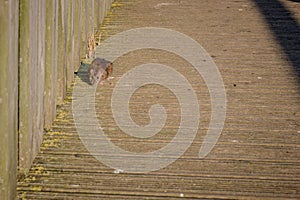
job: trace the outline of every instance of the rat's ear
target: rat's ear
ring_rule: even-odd
[[[112,70],[113,64],[114,63],[109,62],[108,66],[106,67],[111,70]]]
[[[94,74],[94,69],[90,69],[89,72],[89,74]]]

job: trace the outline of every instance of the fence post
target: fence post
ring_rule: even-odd
[[[73,45],[74,33],[74,15],[73,8],[74,10],[75,1],[71,0],[69,0],[67,6],[68,11],[67,26],[67,78],[67,88],[70,88],[73,80],[74,74],[74,51]]]
[[[58,2],[58,47],[57,51],[58,53],[57,58],[58,56],[57,75],[57,87],[56,85],[57,91],[57,104],[60,105],[63,103],[63,100],[65,96],[66,90],[66,57],[65,53],[66,43],[66,31],[65,26],[66,20],[65,22],[66,8],[66,4],[65,0],[61,0],[59,1]]]
[[[44,130],[44,102],[45,80],[45,33],[46,25],[45,27],[46,17],[46,0],[38,0],[38,11],[37,16],[38,14],[37,27],[37,62],[36,71],[37,81],[36,85],[37,93],[36,110],[37,108],[35,127],[35,132],[37,140],[39,140],[37,148],[35,152],[35,153],[39,152],[39,147],[42,141]]]
[[[32,132],[32,120],[29,115],[31,114],[30,109],[30,70],[29,72],[30,64],[30,60],[29,51],[30,45],[29,32],[30,34],[29,26],[30,22],[29,18],[30,12],[30,0],[20,0],[20,10],[19,25],[20,23],[19,32],[20,32],[19,37],[19,81],[19,142],[19,164],[20,168],[24,168],[28,167],[31,159],[29,155],[30,155],[29,148],[30,150],[30,145],[28,141],[30,136],[30,132]]]
[[[45,39],[45,71],[44,102],[44,127],[48,130],[51,126],[52,122],[54,118],[54,114],[53,110],[55,110],[55,84],[53,83],[56,83],[55,78],[56,69],[55,68],[55,64],[53,61],[53,57],[54,39],[55,23],[56,18],[55,17],[55,1],[51,1],[47,0],[46,3],[46,19],[45,24],[46,22]]]
[[[19,1],[15,0],[3,1],[5,0],[0,0],[0,26],[2,29],[0,36],[0,42],[1,46],[0,51],[0,104],[0,125],[1,129],[0,134],[0,153],[1,157],[0,166],[0,197],[3,199],[14,199],[16,194],[16,181],[17,167],[18,131],[17,132],[18,125],[18,53],[18,27],[19,5]]]

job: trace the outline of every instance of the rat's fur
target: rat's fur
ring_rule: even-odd
[[[91,85],[95,85],[99,83],[101,84],[103,80],[104,80],[108,79],[111,75],[113,70],[113,66],[112,62],[106,60],[101,58],[95,58],[92,62],[88,70],[89,79],[91,84]]]

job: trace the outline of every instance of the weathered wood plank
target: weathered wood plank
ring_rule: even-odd
[[[57,61],[58,59],[57,68],[57,87],[56,85],[57,91],[56,89],[57,94],[56,97],[57,105],[61,105],[65,96],[66,86],[66,68],[67,68],[66,64],[67,60],[66,49],[66,38],[67,34],[66,23],[66,10],[67,12],[66,5],[67,7],[66,2],[65,0],[60,0],[62,1],[58,1],[58,48],[57,50],[58,54]]]
[[[67,88],[70,88],[73,80],[74,74],[74,52],[74,48],[72,47],[74,43],[74,36],[73,38],[74,32],[74,14],[73,9],[75,9],[74,4],[75,6],[75,1],[68,1],[67,4],[68,15],[67,16],[67,43],[66,47],[67,51],[67,69],[66,73],[67,77]]]
[[[70,90],[64,104],[59,111],[52,130],[46,134],[41,153],[37,157],[27,177],[19,183],[19,195],[30,199],[51,199],[53,194],[58,199],[176,199],[180,198],[193,199],[211,198],[224,199],[300,199],[299,138],[299,91],[298,78],[274,39],[252,0],[232,1],[177,1],[170,4],[161,4],[152,0],[132,0],[130,1],[117,1],[113,6],[113,13],[101,31],[106,31],[107,36],[126,30],[147,25],[172,28],[188,35],[203,45],[217,63],[222,75],[228,98],[226,123],[219,141],[210,154],[204,159],[199,159],[198,153],[209,124],[211,108],[210,97],[204,82],[185,60],[174,54],[155,50],[142,50],[131,52],[115,61],[114,79],[97,88],[95,101],[98,120],[110,141],[119,147],[132,152],[148,152],[162,147],[169,143],[178,128],[178,120],[180,113],[175,95],[161,87],[144,87],[136,91],[129,103],[131,115],[137,123],[145,124],[149,123],[149,104],[160,103],[165,107],[168,114],[168,120],[162,132],[148,139],[135,138],[123,133],[116,124],[111,112],[111,95],[118,80],[133,67],[144,63],[155,62],[163,63],[173,67],[187,78],[196,92],[201,108],[200,126],[196,137],[189,149],[178,159],[168,166],[157,171],[145,173],[122,173],[96,160],[87,150],[78,136],[73,117],[71,102],[73,98]],[[83,64],[75,79],[75,84],[81,86],[81,96],[87,95],[87,66]],[[121,160],[128,162],[127,157],[108,152],[103,155],[113,160]],[[88,140],[95,141],[95,136],[85,135]],[[187,142],[183,137],[177,144]],[[79,109],[85,110],[87,105],[83,104]],[[89,125],[95,125],[88,121],[84,121]]]
[[[55,52],[54,51],[55,38],[53,33],[55,32],[55,22],[56,18],[55,13],[55,1],[46,1],[46,20],[45,24],[46,28],[45,33],[45,75],[44,98],[44,127],[49,130],[51,126],[55,116],[54,110],[55,112],[55,87],[54,83],[56,83],[56,81],[55,77],[56,71],[54,59]]]
[[[18,35],[19,5],[19,1],[4,1],[0,0],[0,26],[2,29],[0,36],[0,42],[1,46],[0,51],[0,110],[0,125],[1,129],[0,134],[0,153],[1,157],[0,166],[0,196],[4,199],[13,199],[16,194],[16,179],[17,175],[18,149],[18,137],[17,133],[18,123]]]
[[[79,34],[79,21],[80,23],[79,14],[79,0],[75,0],[77,1],[71,1],[73,2],[72,4],[73,8],[72,12],[73,20],[73,27],[72,44],[73,59],[74,65],[74,71],[77,71],[80,65],[79,65],[76,63],[80,63],[80,55]]]
[[[37,92],[37,98],[36,107],[37,111],[36,118],[36,124],[35,133],[40,141],[42,140],[44,132],[44,103],[45,81],[45,48],[46,50],[45,43],[46,21],[46,0],[39,0],[38,3],[38,9],[37,36],[37,66],[36,70],[37,76],[37,84],[36,88]],[[36,151],[37,152],[39,152],[39,146],[38,144]]]
[[[22,76],[20,74],[19,82],[20,86],[19,87],[19,164],[20,168],[28,168],[32,161],[31,150],[31,143],[28,141],[32,141],[32,130],[33,132],[32,115],[33,113],[30,106],[31,98],[30,84],[32,77],[30,73],[30,49],[31,45],[30,38],[30,30],[29,26],[30,22],[30,10],[31,0],[20,0],[20,29],[19,44],[20,48],[19,53],[19,72]]]

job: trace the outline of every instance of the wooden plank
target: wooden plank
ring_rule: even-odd
[[[81,58],[85,58],[87,53],[87,40],[88,36],[86,31],[87,27],[86,23],[87,24],[88,23],[86,19],[86,14],[88,1],[82,1],[81,7],[81,11],[80,15],[81,19],[81,30],[80,28],[81,34]]]
[[[66,78],[67,86],[65,87],[70,88],[71,85],[73,80],[74,74],[74,64],[75,66],[74,59],[74,50],[73,46],[74,42],[73,38],[74,32],[74,21],[73,23],[74,18],[74,14],[73,9],[74,9],[75,1],[68,1],[67,8],[68,12],[67,17],[67,43],[66,47],[67,55],[67,66],[66,73],[67,77]]]
[[[164,130],[157,135],[147,139],[135,138],[123,133],[116,124],[111,112],[111,95],[118,80],[133,67],[142,63],[161,62],[173,68],[186,77],[196,91],[201,110],[200,125],[197,136],[187,151],[173,163],[157,171],[145,173],[128,173],[116,170],[98,161],[86,149],[76,131],[72,110],[72,91],[59,111],[52,131],[46,135],[42,148],[42,152],[37,158],[28,176],[19,183],[19,195],[30,199],[49,198],[70,199],[203,199],[300,199],[299,159],[300,155],[299,136],[299,78],[281,50],[258,10],[251,0],[233,1],[179,1],[173,4],[160,4],[153,0],[142,1],[137,0],[125,1],[118,0],[114,6],[114,15],[110,16],[114,27],[108,21],[105,28],[110,28],[109,34],[116,33],[146,24],[168,27],[183,32],[204,46],[217,64],[222,75],[228,98],[226,123],[218,143],[206,158],[199,159],[198,154],[209,124],[211,111],[210,98],[205,83],[189,63],[173,53],[147,49],[128,53],[114,62],[114,79],[97,88],[96,103],[96,113],[103,130],[112,143],[125,150],[132,152],[149,152],[154,149],[158,149],[171,141],[173,134],[177,129],[180,112],[176,103],[176,96],[165,87],[144,87],[137,90],[130,100],[129,105],[133,119],[142,124],[149,122],[147,103],[161,103],[166,109],[168,117]],[[77,86],[82,86],[82,97],[87,95],[86,65],[82,65],[75,81]],[[122,160],[128,164],[127,158],[108,152],[103,155],[111,159]],[[285,18],[286,12],[277,14],[275,9],[271,14]],[[87,135],[85,137],[93,141],[96,139]],[[289,37],[298,37],[289,33],[285,33]],[[295,10],[295,2],[289,1]],[[81,110],[86,109],[86,105],[82,104]],[[163,14],[164,21],[157,13]],[[174,43],[174,49],[179,45]],[[118,3],[122,4],[119,9]]]
[[[42,138],[39,137],[37,126],[38,100],[38,46],[39,40],[38,42],[39,23],[38,25],[39,7],[38,0],[30,0],[29,27],[29,47],[30,45],[29,53],[29,76],[25,77],[21,76],[21,78],[29,82],[29,93],[24,95],[29,95],[29,111],[28,109],[29,114],[28,116],[30,120],[30,124],[31,128],[28,133],[27,141],[22,142],[28,142],[29,147],[26,151],[28,158],[28,166],[25,168],[29,168],[39,150],[39,148]],[[22,101],[21,96],[19,101]]]
[[[100,0],[95,0],[94,3],[94,11],[93,9],[94,17],[94,27],[96,32],[98,29],[98,27],[100,23],[99,15],[100,17],[99,13],[100,14],[99,10]]]
[[[81,47],[81,37],[82,19],[81,14],[82,4],[82,0],[77,0],[76,3],[76,9],[75,16],[76,14],[75,27],[74,25],[75,31],[75,53],[76,53],[75,57],[80,63],[81,59],[82,50]],[[78,70],[79,66],[76,66],[76,71]]]
[[[54,81],[52,83],[52,87],[54,88],[53,92],[54,92],[53,98],[54,106],[56,109],[57,103],[58,96],[57,98],[58,92],[58,88],[57,90],[58,85],[57,81],[58,77],[58,72],[59,56],[58,58],[59,53],[58,48],[59,48],[58,43],[59,39],[59,19],[60,21],[59,14],[59,0],[53,0],[53,17],[52,15],[53,22],[53,26],[52,35],[53,39],[52,48],[52,60],[54,72],[53,75],[55,76],[53,77]],[[53,112],[53,116],[55,116],[55,110]]]
[[[54,43],[55,39],[53,33],[55,29],[55,1],[46,1],[46,20],[45,24],[46,28],[45,37],[45,78],[44,85],[45,83],[44,90],[44,126],[46,129],[50,129],[55,116],[53,111],[55,111],[55,87],[53,83],[55,83],[55,74],[56,70],[55,67],[55,63],[53,62],[54,52]]]
[[[37,77],[37,84],[36,88],[37,92],[37,100],[36,107],[37,111],[36,116],[36,124],[35,133],[38,143],[38,144],[36,152],[39,152],[39,146],[42,140],[44,131],[44,102],[45,80],[45,42],[46,20],[46,0],[39,0],[38,3],[38,13],[37,32],[38,30],[37,43],[37,71],[36,69]]]
[[[58,1],[58,47],[57,51],[58,53],[57,58],[58,56],[57,71],[57,83],[56,90],[57,94],[56,95],[57,100],[56,98],[57,105],[61,105],[65,96],[66,88],[66,53],[66,30],[65,23],[66,23],[65,19],[66,13],[66,9],[65,0],[60,0],[62,1]]]
[[[19,56],[19,71],[20,75],[19,80],[20,85],[19,86],[19,166],[21,171],[22,171],[29,167],[32,160],[30,154],[29,150],[31,147],[29,143],[31,141],[31,133],[33,128],[32,123],[30,104],[30,70],[29,72],[30,66],[29,52],[30,50],[30,38],[29,40],[30,32],[29,26],[30,22],[29,18],[30,8],[30,0],[20,0],[20,15],[19,20],[20,25],[19,47],[20,45]]]
[[[18,28],[19,6],[19,2],[11,0],[9,1],[0,0],[0,25],[2,29],[0,37],[0,42],[1,46],[0,51],[0,108],[0,125],[1,129],[0,134],[1,139],[0,142],[0,196],[4,199],[14,199],[16,194],[16,189],[17,161],[18,156],[17,152],[18,144],[18,137],[17,133],[18,123],[18,49]]]

